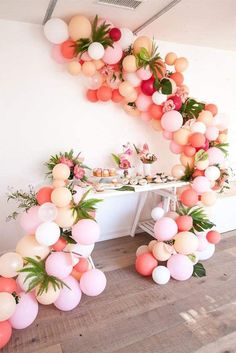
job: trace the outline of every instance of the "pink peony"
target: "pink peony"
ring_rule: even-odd
[[[73,161],[68,158],[67,158],[63,156],[64,157],[62,157],[59,159],[60,163],[66,164],[69,168],[72,168],[74,165]]]
[[[170,99],[168,99],[168,100],[164,102],[163,108],[163,112],[167,112],[175,109],[175,105],[173,101]]]
[[[122,169],[127,169],[131,167],[130,162],[126,159],[121,159],[119,167]]]
[[[74,168],[74,174],[75,178],[81,180],[84,176],[85,174],[85,170],[81,167],[78,165],[77,164]]]

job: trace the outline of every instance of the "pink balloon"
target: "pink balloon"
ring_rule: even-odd
[[[38,216],[39,206],[33,206],[27,211],[23,212],[20,218],[20,224],[26,233],[30,234],[34,234],[39,225],[42,223],[42,219],[41,221]]]
[[[63,279],[67,277],[71,272],[73,268],[71,256],[70,254],[61,252],[55,252],[55,253],[50,254],[45,263],[45,267],[46,271],[48,274],[59,278],[59,279]]]
[[[52,48],[51,54],[53,59],[59,64],[63,64],[69,62],[70,60],[63,57],[61,53],[61,45],[53,45]]]
[[[224,162],[224,154],[219,148],[215,147],[212,147],[207,150],[209,161],[209,165],[211,165],[220,164]]]
[[[65,285],[61,290],[58,298],[54,303],[54,305],[60,310],[65,311],[69,311],[74,309],[79,303],[82,295],[79,284],[77,280],[71,276],[67,276],[69,277],[63,279],[63,282],[69,287],[68,289]]]
[[[140,111],[145,112],[149,109],[147,108],[152,104],[152,100],[150,96],[144,95],[142,92],[138,97],[136,101],[135,102],[137,107]]]
[[[174,220],[178,218],[179,216],[179,214],[177,212],[173,211],[168,211],[165,215],[165,217],[168,217],[173,219]]]
[[[122,48],[117,42],[114,42],[113,45],[113,47],[108,46],[105,50],[105,53],[102,59],[106,64],[112,65],[118,63],[122,57],[123,53]]]
[[[145,67],[138,69],[137,72],[137,76],[142,80],[147,80],[151,78],[152,76],[152,72],[151,72],[149,67],[143,68]]]
[[[177,224],[176,223],[172,218],[168,217],[163,217],[155,223],[154,230],[155,238],[159,240],[160,241],[166,241],[170,240],[177,234],[178,230]]]
[[[206,135],[206,137],[209,141],[213,141],[217,139],[219,134],[219,129],[217,127],[213,126],[208,126],[206,130],[205,137]]]
[[[214,126],[215,126],[221,131],[222,131],[228,128],[229,122],[229,118],[226,113],[225,115],[224,113],[222,114],[218,114],[214,117],[213,122]]]
[[[104,290],[106,286],[106,278],[104,274],[101,270],[95,269],[91,269],[83,274],[81,277],[80,281],[80,285],[81,291],[85,294],[89,296],[96,296],[102,293]]]
[[[198,236],[199,244],[197,250],[198,251],[204,251],[206,249],[208,244],[209,244],[206,238],[206,234],[205,233],[203,234],[199,234]]]
[[[197,192],[199,194],[203,194],[205,192],[210,191],[211,187],[211,186],[210,182],[208,178],[204,176],[197,176],[193,181],[192,186],[193,190]]]
[[[36,318],[38,313],[38,303],[35,297],[32,293],[28,293],[22,292],[18,295],[20,296],[19,302],[16,306],[16,309],[13,315],[10,319],[9,321],[14,329],[23,329],[31,325]]]
[[[193,264],[191,260],[185,255],[180,254],[176,254],[171,256],[167,263],[167,267],[169,270],[172,278],[182,281],[189,279],[192,275],[193,271]]]
[[[168,131],[163,131],[163,133],[162,133],[164,138],[168,140],[172,140],[173,136],[173,133]]]
[[[83,54],[81,55],[81,59],[84,61],[91,61],[92,59],[89,55],[87,51],[83,52]]]
[[[90,245],[94,243],[99,239],[100,233],[100,228],[96,221],[89,219],[82,219],[77,222],[72,228],[72,236],[79,244],[86,245]]]
[[[152,118],[147,112],[142,112],[140,116],[141,120],[145,121],[143,122],[147,122],[153,119]]]
[[[181,114],[178,111],[172,110],[163,114],[161,120],[161,124],[164,130],[166,130],[170,132],[174,132],[180,129],[183,123],[183,118]]]
[[[174,141],[171,141],[170,144],[170,151],[171,149],[172,153],[177,154],[179,154],[183,152],[183,146],[179,145]]]

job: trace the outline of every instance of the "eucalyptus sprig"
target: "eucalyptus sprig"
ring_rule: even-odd
[[[211,228],[216,225],[208,219],[208,216],[207,216],[203,207],[193,206],[195,207],[189,208],[185,207],[182,203],[179,202],[177,206],[177,213],[180,215],[187,215],[192,217],[193,221],[193,231],[197,231],[199,232],[204,231],[208,229],[212,229]]]
[[[202,110],[205,108],[205,104],[201,102],[199,102],[192,98],[188,98],[182,105],[180,112],[182,114],[184,121],[184,123],[189,120],[192,119],[197,118]]]
[[[52,286],[55,291],[58,289],[62,289],[64,285],[65,286],[70,289],[67,284],[66,284],[61,280],[57,277],[48,275],[45,269],[45,260],[41,260],[38,256],[36,261],[34,258],[26,257],[24,259],[26,262],[26,266],[22,269],[17,272],[24,273],[28,273],[24,281],[24,283],[28,280],[30,279],[29,285],[27,291],[28,292],[29,292],[34,289],[36,289],[36,294],[39,295],[43,294],[43,293],[48,291],[49,285],[53,285]]]
[[[77,222],[82,219],[90,219],[94,220],[94,219],[90,214],[90,212],[92,212],[96,211],[97,207],[96,206],[99,202],[103,202],[102,201],[101,199],[91,198],[86,200],[87,197],[91,190],[90,188],[88,191],[86,191],[78,204],[73,204],[72,208],[73,214],[75,217]]]

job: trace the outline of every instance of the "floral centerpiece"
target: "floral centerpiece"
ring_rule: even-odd
[[[158,160],[157,159],[156,155],[152,153],[150,153],[148,144],[146,142],[141,149],[139,148],[135,145],[134,146],[135,149],[138,157],[143,164],[144,175],[146,176],[150,176],[151,174],[151,164]]]
[[[126,176],[128,175],[128,171],[131,167],[131,157],[133,153],[130,143],[128,143],[122,146],[123,149],[123,152],[119,154],[112,154],[113,159],[119,168],[124,171],[124,176]]]

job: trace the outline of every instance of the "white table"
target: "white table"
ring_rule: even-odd
[[[149,234],[153,236],[153,228],[155,221],[151,220],[140,222],[140,216],[146,201],[149,193],[154,193],[158,195],[163,197],[163,207],[166,213],[169,209],[171,201],[175,204],[177,199],[176,193],[176,189],[180,187],[184,186],[188,184],[187,182],[177,181],[172,182],[161,183],[153,184],[155,183],[148,184],[144,186],[133,186],[135,189],[135,191],[125,191],[107,190],[100,192],[91,192],[89,195],[90,198],[94,198],[105,199],[113,197],[120,197],[123,195],[130,195],[135,193],[139,193],[139,198],[137,207],[133,223],[130,236],[134,237],[138,227],[140,228]]]

